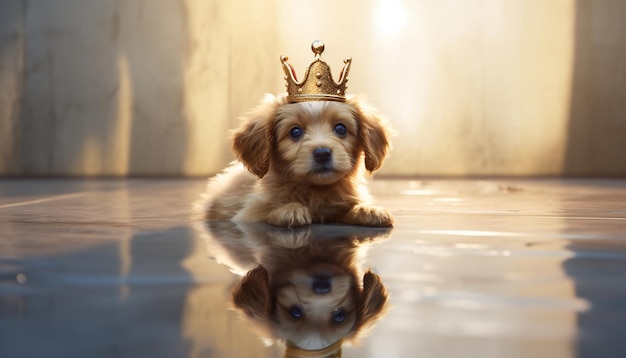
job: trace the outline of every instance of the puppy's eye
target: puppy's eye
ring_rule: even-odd
[[[291,138],[296,139],[300,138],[303,134],[303,130],[299,127],[293,127],[290,131],[289,133]]]
[[[332,320],[337,323],[343,322],[345,320],[346,316],[346,314],[344,310],[342,309],[336,309],[336,310],[332,312]]]
[[[290,316],[294,319],[297,320],[301,319],[304,315],[304,314],[301,308],[297,306],[293,305],[295,306],[291,306],[288,311]]]
[[[338,123],[340,124],[336,124],[334,128],[334,132],[338,135],[342,137],[346,135],[347,133],[347,129],[344,124]]]

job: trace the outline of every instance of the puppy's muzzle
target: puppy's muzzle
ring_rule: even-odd
[[[313,291],[314,292],[318,294],[325,294],[330,292],[332,288],[331,278],[323,276],[316,276],[313,280],[312,287],[311,287]]]
[[[313,152],[313,158],[317,164],[324,165],[329,163],[332,159],[332,152],[329,148],[323,147],[319,147],[321,148],[316,148]]]

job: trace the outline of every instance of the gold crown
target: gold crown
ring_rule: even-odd
[[[337,83],[332,78],[330,67],[320,58],[324,50],[324,44],[317,40],[312,43],[311,48],[315,55],[315,59],[310,63],[306,71],[302,82],[297,82],[295,71],[291,65],[287,63],[288,59],[285,55],[280,57],[285,75],[287,94],[287,100],[291,103],[309,101],[337,101],[344,102],[348,79],[347,78],[352,59],[349,57],[344,60],[344,65]]]

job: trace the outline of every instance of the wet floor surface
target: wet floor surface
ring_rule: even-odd
[[[0,180],[0,357],[266,357],[301,356],[314,349],[320,355],[339,351],[345,357],[626,357],[626,180],[375,180],[370,186],[378,204],[389,207],[397,220],[393,230],[327,225],[290,230],[257,224],[203,223],[190,219],[190,208],[204,188],[204,180]]]

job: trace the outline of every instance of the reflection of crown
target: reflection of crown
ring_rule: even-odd
[[[281,60],[285,74],[286,86],[288,95],[287,99],[290,103],[308,101],[345,101],[345,93],[348,74],[352,60],[349,57],[344,60],[344,66],[340,75],[338,84],[333,79],[330,68],[325,62],[321,60],[321,55],[324,50],[324,44],[320,41],[314,41],[311,46],[312,50],[315,54],[315,58],[309,65],[306,71],[302,82],[297,82],[295,71],[291,65],[287,63],[288,59],[286,56],[281,56]]]

